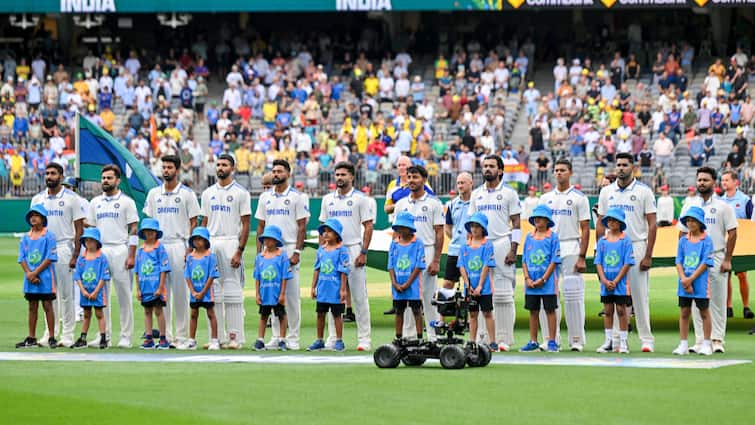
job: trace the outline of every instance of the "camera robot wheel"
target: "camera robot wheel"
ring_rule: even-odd
[[[414,367],[421,366],[425,363],[426,359],[425,357],[417,355],[409,354],[402,358],[401,361],[405,366]]]
[[[439,356],[442,367],[446,369],[460,369],[464,367],[466,359],[466,355],[464,349],[457,345],[447,345],[441,349]]]
[[[492,354],[488,348],[483,345],[477,344],[470,344],[468,348],[467,363],[470,367],[483,367],[487,366],[490,362],[492,358]]]
[[[399,347],[392,344],[387,344],[379,347],[375,350],[373,358],[376,365],[380,368],[395,368],[399,365],[401,358],[400,351]]]

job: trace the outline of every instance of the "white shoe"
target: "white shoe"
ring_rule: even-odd
[[[236,339],[231,339],[227,345],[227,348],[233,350],[237,350],[241,348],[241,344],[238,343]]]
[[[37,344],[41,347],[47,347],[48,345],[48,340],[49,338],[46,333],[45,336],[43,338],[39,339],[37,339]]]
[[[208,348],[207,349],[211,351],[216,351],[220,350],[220,346],[218,342],[209,342],[211,343],[207,344]]]
[[[196,350],[197,348],[197,344],[195,340],[191,339],[187,339],[178,344],[177,345],[177,349],[180,350]]]
[[[66,348],[71,348],[73,345],[73,341],[69,340],[61,340],[58,344],[58,346],[62,346]]]
[[[132,347],[132,345],[129,339],[125,338],[121,338],[117,346],[119,348],[127,349]]]
[[[277,349],[278,345],[279,338],[272,337],[269,342],[265,344],[265,348],[270,349]]]
[[[499,352],[506,352],[510,351],[510,346],[504,343],[500,342],[498,344]]]
[[[719,341],[713,341],[712,344],[712,351],[715,353],[725,353],[725,349],[723,343]]]
[[[293,342],[287,341],[286,343],[289,351],[297,351],[301,349],[300,346],[299,342]],[[276,347],[277,349],[277,344]]]
[[[653,344],[643,343],[641,347],[641,351],[645,353],[652,353],[654,352],[654,348]]]
[[[711,346],[706,344],[701,346],[699,352],[698,350],[698,354],[706,356],[711,356],[713,353]]]
[[[609,353],[613,351],[612,348],[612,343],[610,342],[604,342],[601,346],[596,349],[597,354],[598,353]]]
[[[689,347],[686,347],[681,344],[675,348],[672,352],[673,355],[678,355],[680,356],[687,355],[689,351]]]
[[[618,353],[623,354],[629,354],[630,352],[629,350],[626,342],[621,342],[618,351]]]
[[[576,343],[575,343],[570,346],[570,350],[576,352],[582,352],[584,348],[582,344]]]
[[[357,345],[357,351],[367,352],[371,351],[371,347],[369,344],[361,343]]]
[[[694,353],[696,354],[700,352],[702,345],[703,344],[696,343],[696,344],[688,348],[689,353]]]

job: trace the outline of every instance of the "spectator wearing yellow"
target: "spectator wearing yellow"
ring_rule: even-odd
[[[435,79],[437,80],[443,77],[448,70],[449,66],[448,61],[441,54],[435,62]]]
[[[614,133],[621,126],[621,122],[623,114],[619,107],[619,100],[614,100],[611,105],[611,106],[608,110],[609,129]]]
[[[113,132],[115,117],[115,115],[112,110],[108,107],[104,107],[102,111],[101,111],[99,115],[102,122],[102,128],[106,130],[108,133],[112,134]]]
[[[375,73],[370,73],[367,78],[366,77],[363,84],[364,86],[364,91],[368,96],[372,97],[376,96],[378,92],[379,82],[378,78],[373,74]]]
[[[264,102],[262,110],[263,114],[263,121],[267,127],[271,127],[274,125],[275,121],[278,111],[278,107],[276,102],[272,100],[268,99]]]

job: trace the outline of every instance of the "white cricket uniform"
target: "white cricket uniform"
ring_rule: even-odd
[[[164,310],[168,340],[181,342],[188,338],[189,320],[189,291],[184,279],[185,258],[187,243],[191,230],[190,220],[197,217],[200,213],[199,204],[193,190],[180,183],[169,193],[164,184],[150,190],[146,198],[143,211],[147,216],[157,219],[163,232],[163,236],[161,242],[165,248],[169,258],[171,272],[167,274],[166,285],[167,298]],[[173,314],[175,314],[175,334],[173,330]]]
[[[552,210],[552,214],[555,225],[553,229],[558,236],[561,249],[561,273],[562,281],[567,276],[577,276],[581,279],[581,273],[576,272],[574,268],[579,256],[581,241],[581,222],[590,220],[591,213],[588,198],[583,193],[571,186],[563,192],[556,189],[546,193],[541,196],[539,203],[547,206]],[[569,345],[578,344],[584,346],[586,342],[584,326],[584,281],[579,288],[565,288],[563,284],[561,289],[564,294],[564,308],[567,317],[568,335]],[[544,309],[541,309],[541,325],[544,335],[549,335],[547,322]],[[557,312],[557,342],[560,342],[559,329],[561,313],[559,308]]]
[[[725,255],[727,235],[729,230],[736,229],[738,225],[734,209],[724,201],[714,196],[706,202],[701,197],[697,196],[690,202],[688,207],[682,210],[682,216],[690,206],[696,206],[701,207],[705,214],[706,233],[710,236],[713,244],[714,267],[708,269],[710,280],[710,312],[712,328],[711,339],[724,342],[727,321],[726,312],[727,287],[728,273],[721,273],[720,268]],[[694,331],[695,329],[696,344],[702,343],[703,337],[702,319],[696,305],[692,307]],[[689,230],[679,221],[677,225],[679,230],[685,233]]]
[[[228,343],[230,333],[235,333],[237,342],[241,344],[245,343],[243,313],[243,299],[244,273],[243,258],[239,267],[234,269],[231,265],[231,260],[239,247],[239,236],[242,230],[241,218],[251,215],[250,195],[248,191],[233,180],[228,186],[221,186],[218,182],[204,190],[201,196],[201,214],[205,219],[210,236],[211,250],[216,256],[220,278],[213,281],[213,291],[215,302],[220,308],[215,308],[218,326],[218,338],[221,343]],[[237,311],[240,305],[241,310]]]
[[[129,225],[137,223],[139,219],[135,203],[130,197],[120,191],[112,197],[102,194],[92,199],[90,205],[87,217],[87,224],[96,227],[100,232],[103,252],[109,264],[111,279],[111,283],[115,288],[119,305],[120,317],[120,339],[130,341],[133,333],[133,305],[131,273],[124,267],[128,254]],[[106,320],[106,332],[109,338],[111,330],[110,301],[103,310]],[[108,291],[108,296],[111,297],[112,291]]]
[[[284,242],[284,249],[289,258],[294,254],[299,231],[297,221],[303,219],[308,219],[310,216],[308,196],[297,191],[289,185],[283,192],[277,193],[274,189],[261,193],[255,216],[257,220],[264,221],[266,225],[276,225],[281,229]],[[296,350],[300,345],[301,307],[300,280],[300,262],[290,268],[292,278],[287,281],[286,294],[286,310],[288,322],[288,334],[286,338],[288,347]],[[278,318],[272,315],[272,342],[276,342],[280,338]]]
[[[640,271],[640,262],[645,256],[647,247],[648,225],[646,215],[656,213],[656,206],[655,197],[651,188],[635,178],[624,190],[615,182],[601,190],[598,203],[598,216],[604,216],[610,208],[619,208],[624,211],[626,218],[626,227],[625,234],[631,239],[636,264],[630,268],[628,275],[631,286],[632,307],[634,311],[638,334],[642,344],[653,346],[654,342],[650,324],[649,297],[649,271]],[[614,321],[617,330],[618,321]]]
[[[57,290],[58,298],[53,302],[56,327],[62,318],[61,342],[68,346],[73,343],[73,335],[75,324],[75,311],[76,301],[72,271],[69,266],[74,247],[75,229],[74,222],[85,218],[77,195],[69,189],[62,188],[57,195],[49,195],[47,190],[35,195],[31,201],[31,205],[43,204],[48,212],[47,227],[56,236],[58,260],[54,265],[55,273],[57,280]]]
[[[488,239],[493,243],[496,266],[493,270],[493,297],[496,328],[495,341],[510,346],[514,343],[514,333],[515,309],[514,299],[515,277],[515,264],[507,265],[505,260],[512,247],[511,232],[511,217],[522,213],[517,193],[505,183],[501,182],[495,189],[489,189],[484,185],[474,190],[471,195],[469,211],[469,216],[477,212],[484,214],[488,219]],[[519,243],[522,241],[513,241]]]
[[[74,283],[74,294],[75,312],[76,322],[83,318],[83,310],[80,304],[80,289],[78,285]],[[89,207],[89,201],[85,198],[78,194],[79,193],[74,192],[78,199],[82,214],[85,219],[88,215]]]
[[[366,266],[356,267],[354,262],[363,249],[362,242],[362,232],[364,223],[375,221],[376,214],[374,200],[363,193],[352,188],[346,195],[342,196],[335,192],[329,193],[323,197],[319,219],[321,223],[331,218],[339,221],[343,227],[343,245],[348,249],[351,262],[348,283],[351,294],[353,308],[356,318],[358,345],[365,347],[371,347],[371,334],[370,313],[366,283]],[[332,315],[328,314],[329,343],[335,343],[335,329],[332,319]]]
[[[436,233],[435,226],[441,226],[441,230],[445,223],[443,204],[435,197],[426,193],[421,198],[413,199],[411,194],[397,202],[395,210],[396,215],[400,212],[407,211],[414,216],[414,223],[416,230],[416,237],[424,243],[425,256],[428,267],[422,271],[421,282],[422,302],[428,338],[431,342],[437,339],[434,330],[429,323],[439,319],[438,311],[432,304],[432,299],[436,290],[437,280],[437,275],[433,276],[428,272],[429,264],[433,261],[435,252]],[[403,335],[410,338],[416,336],[416,328],[414,324],[414,316],[410,308],[405,313]]]

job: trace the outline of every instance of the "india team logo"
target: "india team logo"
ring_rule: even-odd
[[[534,264],[532,265],[540,266],[544,264],[546,260],[546,256],[545,252],[541,249],[537,249],[529,255],[530,263]]]
[[[694,252],[684,256],[684,263],[683,263],[685,268],[692,268],[696,267],[699,263],[699,257],[698,253]]]
[[[468,262],[468,266],[470,270],[476,272],[481,270],[483,266],[482,260],[481,260],[480,256],[475,256]]]
[[[35,266],[40,264],[42,260],[42,255],[38,249],[34,249],[28,256],[28,263],[31,265]]]
[[[82,275],[82,280],[86,283],[93,283],[96,278],[96,274],[93,269],[94,268],[88,267]]]
[[[264,281],[273,281],[275,280],[277,276],[277,272],[273,266],[269,265],[261,272],[261,276]],[[332,263],[331,266],[332,268]],[[325,272],[328,273],[330,272]]]
[[[322,273],[327,274],[332,274],[335,269],[335,267],[330,259],[327,259],[326,261],[321,264],[321,269]]]
[[[191,274],[192,280],[197,281],[202,281],[205,275],[204,269],[199,265],[196,265],[192,270]]]
[[[154,265],[150,259],[147,259],[141,267],[141,273],[144,275],[148,275],[154,272]]]
[[[403,271],[404,271],[408,270],[411,264],[411,262],[408,255],[404,253],[399,259],[396,266],[398,270]]]
[[[611,267],[614,267],[619,264],[620,258],[616,250],[611,250],[605,257],[605,264]]]

